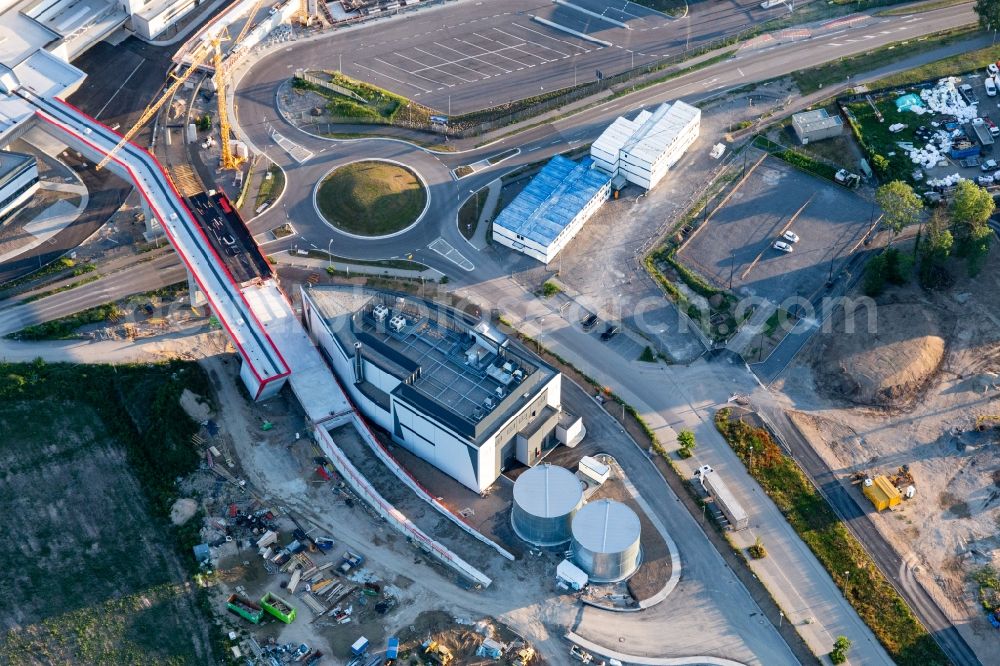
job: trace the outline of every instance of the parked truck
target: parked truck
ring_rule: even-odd
[[[294,620],[296,616],[296,609],[287,602],[271,592],[267,592],[261,599],[260,606],[271,615],[283,622],[290,625]]]
[[[254,624],[258,624],[261,620],[263,616],[263,609],[257,604],[247,598],[237,594],[231,594],[227,601],[227,609],[249,621]]]
[[[340,566],[338,568],[341,574],[345,575],[362,564],[365,560],[362,556],[351,551],[346,551],[343,556]]]
[[[703,488],[709,493],[716,504],[728,520],[733,530],[741,530],[748,527],[749,521],[748,515],[724,482],[711,466],[705,465],[698,469],[696,475],[699,479]]]
[[[995,140],[989,130],[989,128],[982,119],[976,118],[971,124],[972,130],[980,145],[987,150],[991,150]]]
[[[967,139],[963,138],[954,142],[949,152],[949,156],[955,160],[972,157],[978,157],[980,153],[980,148],[977,144],[973,143]]]

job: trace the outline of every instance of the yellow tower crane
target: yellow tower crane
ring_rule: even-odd
[[[230,69],[235,61],[233,55],[223,62],[221,47],[221,42],[228,39],[228,32],[225,28],[214,41],[214,71],[213,79],[216,87],[217,105],[220,132],[221,164],[222,169],[238,169],[246,159],[233,152],[231,140],[231,126],[229,118],[226,89],[226,80]],[[233,42],[230,54],[242,41],[254,24],[254,20],[264,0],[257,0],[249,11],[242,28]]]
[[[221,165],[223,169],[238,169],[244,159],[233,153],[230,139],[231,129],[227,108],[227,100],[225,92],[225,78],[231,65],[231,60],[223,62],[221,43],[229,39],[228,31],[224,28],[220,33],[202,42],[191,55],[188,67],[182,75],[173,74],[174,80],[160,98],[148,105],[136,122],[124,135],[122,139],[101,161],[97,166],[98,170],[106,166],[123,146],[131,140],[156,114],[197,69],[206,63],[210,56],[213,60],[214,70],[213,79],[217,92],[217,105],[220,131]],[[265,0],[257,0],[248,15],[247,19],[233,45],[239,44],[252,27],[254,18]]]
[[[136,122],[123,136],[119,142],[96,166],[97,171],[104,168],[114,157],[124,145],[130,142],[149,120],[153,118],[166,101],[172,98],[175,93],[199,66],[203,64],[212,53],[211,43],[204,43],[191,55],[191,61],[186,71],[179,75],[173,74],[174,81],[158,99],[148,105]]]

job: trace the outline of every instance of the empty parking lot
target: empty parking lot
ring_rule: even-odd
[[[767,157],[677,255],[682,261],[720,288],[731,288],[739,295],[761,297],[779,305],[788,298],[811,298],[824,286],[832,270],[838,273],[870,227],[873,214],[872,204],[848,189],[800,171],[775,158]],[[800,239],[789,253],[774,249],[773,244],[787,230],[793,231]]]

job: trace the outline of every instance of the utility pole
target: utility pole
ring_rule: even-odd
[[[731,267],[729,279],[729,289],[731,292],[733,285],[733,281],[735,261],[735,253],[731,251]]]

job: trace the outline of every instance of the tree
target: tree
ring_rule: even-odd
[[[891,230],[892,236],[896,236],[907,226],[919,221],[923,208],[922,199],[915,193],[910,185],[899,180],[895,180],[879,187],[876,193],[876,202],[883,211],[883,221]]]
[[[888,173],[890,165],[889,160],[884,156],[880,154],[874,154],[872,157],[872,167],[876,173],[882,176],[886,175]]]
[[[977,0],[974,9],[979,18],[979,24],[984,28],[988,30],[995,30],[1000,28],[1000,0]]]
[[[987,222],[996,208],[991,193],[969,181],[962,180],[955,189],[949,209],[952,223],[951,229],[957,255],[967,260],[967,265],[970,275],[977,275],[989,250],[991,233]]]
[[[946,268],[946,262],[951,253],[954,242],[953,234],[948,230],[946,214],[939,208],[933,211],[927,225],[925,238],[921,244],[919,276],[921,285],[927,288],[942,288],[948,286],[951,280]]]
[[[683,430],[678,433],[677,440],[680,446],[677,454],[683,459],[690,458],[693,454],[693,450],[696,444],[694,432],[687,430]]]
[[[829,656],[833,664],[841,664],[847,661],[847,654],[852,644],[848,638],[844,636],[838,636],[834,644],[834,646]]]
[[[873,298],[882,294],[884,290],[886,279],[886,260],[885,255],[880,254],[873,257],[868,263],[865,268],[863,283],[863,290],[866,295]]]

